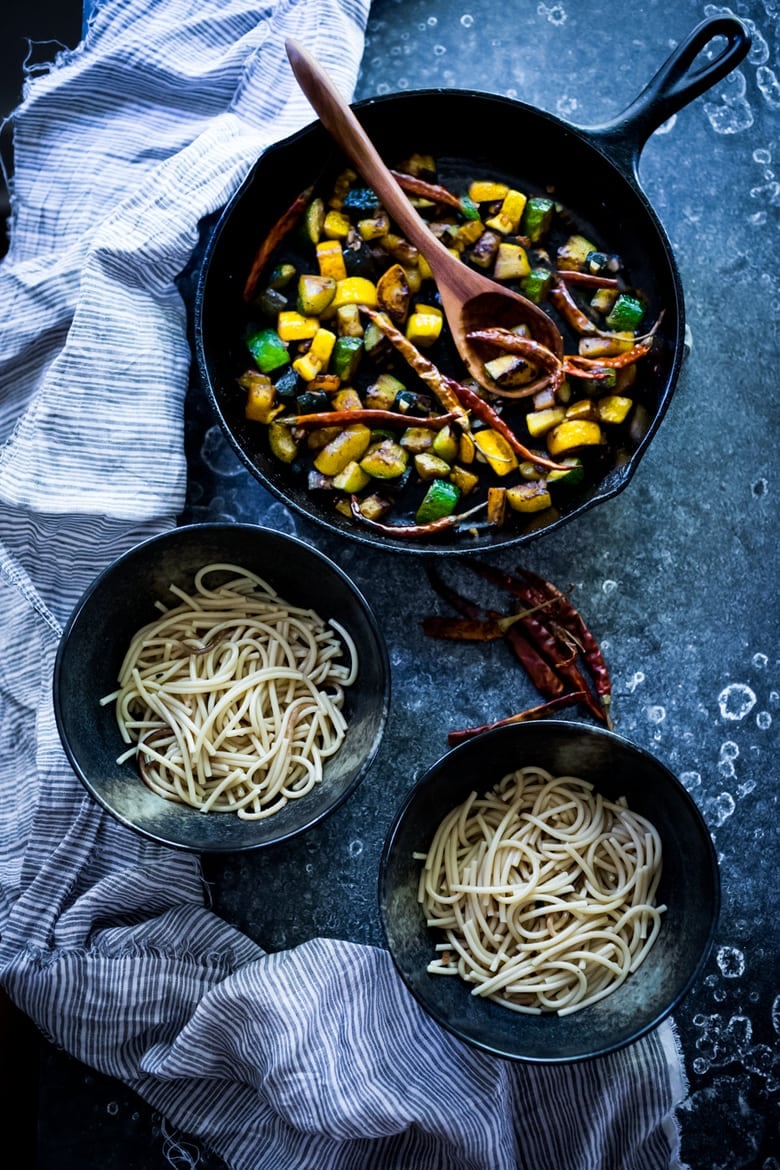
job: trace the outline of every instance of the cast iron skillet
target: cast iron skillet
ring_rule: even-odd
[[[679,274],[670,244],[638,181],[639,156],[650,134],[676,112],[724,78],[746,56],[751,41],[740,21],[722,16],[703,21],[680,44],[640,94],[615,120],[589,129],[577,127],[520,102],[478,92],[434,89],[372,98],[354,105],[355,113],[390,165],[417,150],[436,157],[442,182],[454,189],[476,176],[501,177],[528,191],[551,189],[601,248],[621,254],[633,284],[649,295],[648,321],[664,312],[651,355],[642,362],[642,409],[628,441],[599,472],[600,480],[574,492],[558,507],[500,528],[481,527],[473,534],[453,531],[423,538],[396,538],[357,524],[334,509],[329,493],[310,493],[304,480],[269,454],[264,426],[244,421],[244,394],[235,380],[249,366],[243,336],[248,314],[241,293],[258,246],[297,195],[324,173],[334,173],[343,163],[319,121],[266,151],[226,206],[204,253],[195,302],[195,343],[199,375],[225,433],[240,459],[267,489],[294,510],[332,531],[387,550],[454,555],[518,545],[551,531],[626,488],[666,412],[679,375],[684,349],[684,302]],[[698,60],[708,47],[711,55]]]

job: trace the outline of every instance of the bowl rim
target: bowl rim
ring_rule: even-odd
[[[575,720],[544,719],[514,723],[488,730],[444,752],[417,778],[398,806],[385,836],[380,858],[377,886],[380,924],[385,945],[398,975],[409,992],[427,1015],[447,1031],[472,1048],[509,1061],[532,1065],[562,1065],[579,1063],[605,1056],[628,1047],[653,1031],[677,1009],[701,974],[711,954],[719,922],[722,894],[717,852],[702,812],[689,792],[671,769],[652,752],[613,730]],[[712,886],[712,901],[709,926],[698,957],[685,980],[667,1005],[628,1036],[586,1052],[572,1054],[543,1056],[524,1054],[506,1045],[487,1043],[472,1035],[469,1030],[454,1023],[409,980],[390,940],[386,902],[388,872],[396,840],[425,787],[439,775],[443,768],[475,748],[476,743],[487,749],[491,739],[521,735],[530,727],[543,724],[553,732],[564,736],[584,734],[613,743],[646,762],[666,776],[686,806],[702,839],[708,876]],[[497,776],[487,779],[477,790],[486,791],[501,778]],[[455,806],[456,799],[440,811],[442,818]]]
[[[207,521],[178,525],[139,540],[102,568],[80,594],[63,627],[54,660],[51,689],[55,722],[61,744],[72,770],[90,797],[117,822],[148,841],[187,853],[215,855],[253,852],[286,843],[317,826],[351,797],[372,766],[379,751],[389,716],[391,697],[391,675],[388,647],[377,618],[365,594],[340,565],[326,553],[295,535],[264,525],[249,522]],[[205,847],[194,842],[173,839],[170,834],[159,832],[138,823],[108,800],[101,788],[87,773],[73,745],[65,723],[62,698],[69,637],[90,603],[109,580],[146,549],[172,541],[184,541],[199,534],[218,534],[228,529],[261,538],[267,536],[295,546],[316,563],[326,565],[358,604],[373,638],[374,657],[382,680],[377,729],[369,749],[349,783],[338,796],[303,824],[290,828],[267,840],[248,842],[237,841]]]

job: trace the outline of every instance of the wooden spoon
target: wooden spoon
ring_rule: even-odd
[[[383,161],[350,107],[312,56],[296,41],[287,39],[286,50],[294,75],[323,125],[377,196],[386,210],[409,240],[416,246],[431,268],[454,343],[473,379],[488,390],[497,389],[484,368],[484,362],[466,335],[475,330],[497,327],[509,328],[521,324],[527,325],[533,338],[562,358],[563,344],[560,332],[544,311],[530,300],[476,272],[451,254],[417,213]]]

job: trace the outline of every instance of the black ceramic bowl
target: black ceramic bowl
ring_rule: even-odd
[[[702,816],[686,790],[670,771],[650,754],[611,732],[572,722],[541,721],[506,726],[473,738],[445,755],[415,785],[394,820],[382,854],[379,889],[380,907],[386,941],[400,975],[420,1004],[437,1022],[468,1043],[504,1058],[536,1063],[563,1063],[592,1058],[621,1048],[649,1032],[676,1008],[699,974],[709,953],[719,911],[720,889],[715,852]],[[474,789],[481,794],[518,766],[540,765],[555,775],[575,775],[591,782],[606,798],[625,796],[631,809],[655,823],[663,843],[663,874],[657,900],[667,906],[660,933],[641,967],[606,998],[567,1016],[518,1014],[503,1006],[472,995],[470,986],[456,977],[429,975],[426,968],[442,935],[428,929],[416,894],[421,863],[412,854],[426,851],[442,818]]]
[[[156,842],[191,851],[218,853],[250,850],[283,841],[317,824],[351,794],[371,765],[381,740],[389,708],[390,678],[386,646],[373,614],[359,590],[333,561],[297,539],[269,529],[245,524],[205,524],[181,527],[143,542],[116,560],[89,587],[73,611],[61,638],[54,669],[54,709],[61,740],[76,774],[99,804],[124,824]],[[143,784],[132,760],[119,766],[115,761],[126,747],[119,733],[112,704],[101,706],[100,699],[115,689],[119,668],[133,633],[160,615],[154,601],[170,602],[169,584],[190,590],[196,570],[212,562],[233,563],[261,575],[288,602],[317,610],[322,618],[338,621],[354,639],[360,663],[358,679],[346,692],[345,711],[349,729],[340,750],[326,762],[323,782],[306,795],[260,821],[244,820],[230,813],[204,813],[156,795]]]

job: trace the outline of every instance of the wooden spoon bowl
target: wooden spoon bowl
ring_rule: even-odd
[[[452,254],[432,233],[418,214],[382,159],[350,107],[312,56],[296,41],[287,39],[286,49],[294,75],[325,128],[375,193],[400,229],[426,259],[436,282],[453,341],[472,378],[489,391],[496,388],[484,369],[484,359],[468,338],[469,333],[480,329],[526,325],[534,339],[562,358],[563,344],[561,334],[549,316],[535,303],[477,272]]]

